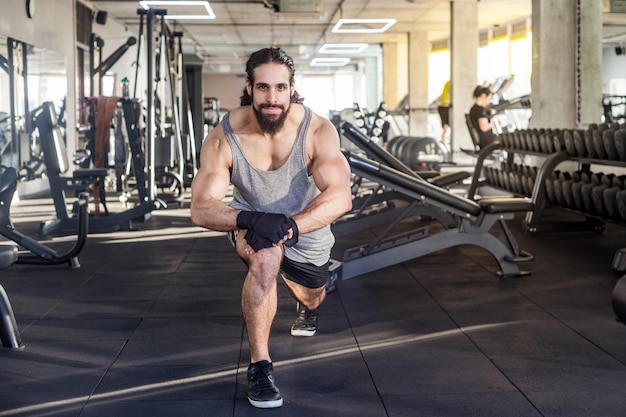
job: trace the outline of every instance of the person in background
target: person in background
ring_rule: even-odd
[[[450,90],[450,79],[444,85],[442,92],[439,98],[438,111],[441,121],[442,128],[442,132],[441,141],[445,143],[448,132],[450,128],[449,116],[451,103]]]
[[[496,136],[492,130],[493,128],[487,107],[491,102],[493,95],[488,87],[481,86],[477,86],[473,93],[474,103],[470,110],[469,115],[471,123],[478,133],[479,139],[479,148],[483,148],[496,140]]]
[[[338,133],[330,121],[312,112],[295,89],[295,66],[292,58],[279,48],[263,48],[251,54],[246,64],[245,88],[240,101],[241,106],[227,113],[216,127],[208,133],[201,148],[200,167],[192,183],[191,220],[194,225],[226,233],[248,269],[243,285],[241,301],[250,350],[250,361],[247,373],[249,402],[257,408],[273,408],[282,406],[283,400],[275,381],[269,346],[270,329],[277,309],[277,281],[279,274],[298,305],[298,315],[291,329],[292,336],[313,336],[317,329],[317,309],[324,300],[329,276],[330,252],[335,240],[330,228],[332,222],[352,208],[349,165],[341,151]],[[233,199],[228,205],[223,201],[232,183]]]

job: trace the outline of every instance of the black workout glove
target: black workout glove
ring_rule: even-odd
[[[287,218],[289,226],[292,230],[292,237],[286,241],[284,242],[284,246],[286,246],[290,247],[295,245],[298,241],[299,234],[299,230],[296,223],[293,218]]]
[[[248,229],[244,237],[246,241],[253,249],[256,252],[262,249],[273,247],[273,243],[268,239],[261,236],[252,229]]]
[[[237,227],[240,229],[254,230],[256,234],[271,241],[271,242],[276,243],[282,239],[287,234],[290,227],[289,218],[283,214],[245,211],[241,211],[237,218]]]

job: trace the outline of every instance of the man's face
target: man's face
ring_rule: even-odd
[[[254,69],[254,84],[247,83],[246,87],[252,99],[252,107],[263,132],[272,134],[278,132],[283,126],[288,114],[290,108],[293,89],[289,82],[290,78],[289,70],[285,65],[270,63],[261,65]]]

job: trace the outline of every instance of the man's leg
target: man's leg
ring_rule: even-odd
[[[287,286],[293,298],[300,303],[311,310],[317,309],[323,302],[326,296],[326,291],[325,286],[318,288],[309,288],[290,280],[283,275],[283,279]]]
[[[248,336],[251,358],[247,373],[249,402],[254,406],[260,408],[273,408],[282,406],[283,400],[278,389],[275,385],[272,362],[269,352],[269,337],[271,326],[277,309],[277,277],[282,257],[282,248],[276,247],[266,249],[256,252],[249,251],[244,238],[244,233],[238,233],[236,240],[237,252],[248,265],[248,271],[243,286],[241,303]]]
[[[317,330],[317,322],[318,314],[316,309],[319,307],[326,297],[326,287],[329,277],[329,272],[328,270],[330,263],[322,266],[316,266],[312,264],[295,262],[285,257],[282,264],[282,276],[285,283],[292,296],[298,303],[298,316],[291,328],[291,334],[294,336],[313,336]]]
[[[248,271],[242,289],[242,310],[247,330],[252,362],[264,360],[272,361],[269,354],[269,333],[277,308],[277,278],[282,257],[282,249],[278,247],[269,248],[256,252],[246,252],[247,243],[244,238],[245,233],[238,233],[236,240],[237,252],[248,265]]]

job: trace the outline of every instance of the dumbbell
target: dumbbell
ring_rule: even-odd
[[[573,172],[570,179],[564,179],[561,183],[561,191],[563,198],[564,202],[564,206],[571,209],[577,209],[576,203],[573,196],[573,192],[572,188],[575,183],[580,182],[580,172]]]
[[[484,167],[483,170],[486,182],[490,185],[497,186],[497,174],[495,174],[494,169],[493,167],[489,165]]]
[[[515,131],[512,138],[513,144],[513,148],[519,150],[523,149],[522,148],[521,141],[522,143],[522,135],[523,130],[519,130]]]
[[[548,129],[546,132],[546,142],[544,146],[544,152],[546,153],[550,153],[557,152],[561,149],[555,149],[555,145],[554,142],[558,135],[561,135],[561,131],[558,129]]]
[[[595,154],[595,158],[600,159],[606,159],[606,154],[604,144],[604,137],[605,131],[612,136],[613,131],[609,128],[605,128],[601,127],[592,132],[593,146]]]
[[[579,155],[588,158],[592,158],[592,159],[596,158],[596,154],[595,149],[593,136],[596,129],[589,128],[583,132],[583,140],[584,148],[583,155]]]
[[[620,128],[615,132],[614,137],[616,150],[618,157],[618,159],[622,161],[626,161],[626,128]]]
[[[581,180],[578,181],[573,183],[571,188],[573,201],[574,203],[574,209],[577,210],[584,211],[584,204],[582,198],[582,186],[586,183]]]
[[[533,135],[531,130],[526,130],[526,132],[524,135],[524,140],[523,149],[526,151],[532,151],[533,149]]]
[[[549,150],[552,146],[552,140],[551,135],[549,131],[544,131],[539,134],[539,143],[540,151],[544,153],[551,153],[551,150]],[[548,143],[550,143],[550,148],[548,148]]]
[[[573,142],[575,149],[575,156],[580,157],[586,157],[585,142],[585,130],[575,130],[573,134]]]
[[[545,184],[545,195],[547,200],[553,205],[557,203],[555,196],[554,185],[554,180],[558,178],[560,171],[556,170],[551,173],[549,177],[545,179],[544,186]]]
[[[530,135],[530,139],[531,145],[530,149],[535,152],[541,152],[540,139],[540,135],[542,134],[542,130],[532,129]]]
[[[566,130],[558,129],[556,129],[553,134],[552,137],[552,152],[560,152],[566,149],[564,141],[564,137]]]
[[[618,160],[619,158],[617,153],[615,135],[619,130],[614,128],[610,128],[603,131],[602,141],[603,149],[604,147],[605,158],[611,160]]]
[[[593,188],[601,184],[602,173],[588,173],[589,177],[589,180],[582,186],[581,191],[583,205],[582,209],[587,212],[591,214],[600,214],[595,212],[596,211],[592,192]],[[587,173],[583,173],[580,178],[582,178]]]
[[[620,190],[616,195],[616,204],[620,219],[622,222],[626,222],[626,190]]]
[[[563,138],[563,143],[565,147],[565,149],[570,157],[576,157],[577,153],[576,148],[574,144],[574,130],[566,129],[564,129],[562,134]]]
[[[537,172],[537,167],[526,166],[525,173],[522,177],[522,184],[524,195],[529,197],[532,196],[532,192],[533,190]]]
[[[510,189],[509,170],[508,164],[502,163],[500,166],[499,174],[500,182],[500,187],[504,189],[509,190]]]
[[[620,219],[619,213],[617,207],[617,193],[624,189],[624,183],[626,179],[626,175],[622,175],[620,176],[616,176],[613,178],[611,186],[604,190],[603,197],[604,203],[604,207],[607,217],[611,219],[619,221]]]
[[[525,169],[526,167],[522,164],[518,164],[516,167],[516,172],[515,170],[514,177],[515,175],[513,186],[514,184],[514,190],[517,194],[521,195],[525,195],[525,191],[523,185],[522,180],[525,174]]]
[[[612,174],[601,176],[600,183],[592,188],[592,199],[595,211],[595,213],[599,215],[604,217],[608,217],[608,212],[606,208],[604,197],[604,193],[608,188],[612,186],[612,181],[615,176],[616,175]]]
[[[505,149],[511,149],[512,147],[512,133],[507,131],[508,132],[503,132],[500,136],[501,143]]]

